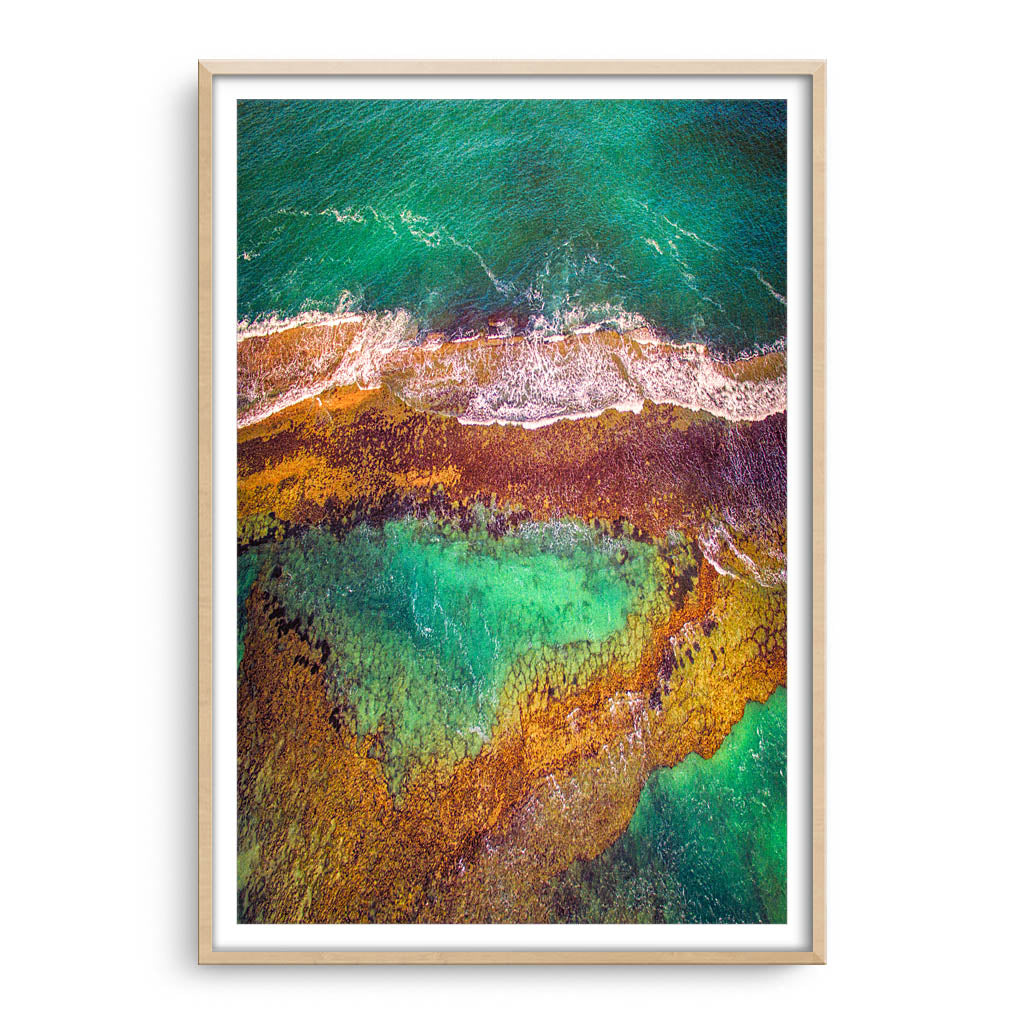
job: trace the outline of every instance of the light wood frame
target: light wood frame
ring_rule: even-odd
[[[198,268],[199,407],[198,716],[199,892],[198,915],[198,963],[205,964],[820,964],[826,963],[825,738],[825,125],[826,65],[822,60],[662,61],[468,61],[320,60],[292,61],[204,60],[198,64]],[[691,76],[808,76],[812,87],[812,504],[812,859],[812,946],[804,951],[601,951],[594,950],[494,951],[233,951],[213,948],[213,77],[244,75],[281,76],[346,75],[568,76],[572,75]]]

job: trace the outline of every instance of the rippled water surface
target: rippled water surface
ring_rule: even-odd
[[[785,337],[786,107],[782,101],[241,101],[238,108],[238,318],[244,321],[311,310],[408,311],[420,327],[453,334],[502,317],[542,332],[639,315],[677,340],[707,339],[728,352],[769,345]]]

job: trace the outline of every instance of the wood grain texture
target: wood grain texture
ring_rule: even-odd
[[[825,137],[826,65],[820,60],[686,61],[287,61],[202,60],[198,65],[199,193],[198,257],[199,429],[198,487],[199,501],[198,620],[199,641],[198,688],[198,760],[199,852],[198,960],[202,964],[822,964],[826,963],[825,734]],[[669,76],[735,75],[810,76],[812,88],[812,525],[812,947],[804,951],[565,950],[463,950],[455,951],[371,950],[350,951],[262,950],[218,950],[213,948],[213,440],[213,77],[219,75],[410,75],[602,75]]]
[[[211,75],[309,76],[326,75],[456,75],[461,76],[484,75],[557,75],[561,76],[600,75],[670,76],[675,75],[813,75],[824,68],[824,60],[746,60],[724,61],[682,60],[677,61],[591,60],[482,60],[478,61],[444,60],[276,60],[260,61],[211,59],[199,62]]]
[[[812,451],[812,859],[812,948],[820,963],[826,963],[826,867],[825,658],[826,628],[825,583],[826,553],[825,543],[826,429],[825,411],[826,367],[825,335],[826,329],[825,234],[826,197],[826,72],[823,62],[812,74]]]
[[[199,695],[198,717],[199,885],[198,925],[200,962],[212,951],[213,928],[213,820],[212,758],[213,754],[213,454],[212,410],[213,400],[213,281],[212,277],[213,253],[212,75],[201,63],[198,70],[198,109],[199,143],[198,187],[199,203],[198,257],[199,421],[198,497],[199,501],[198,565]]]

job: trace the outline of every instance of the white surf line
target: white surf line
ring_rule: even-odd
[[[350,323],[362,322],[365,318],[364,314],[351,311],[336,311],[332,313],[321,311],[309,311],[290,317],[279,317],[272,315],[252,321],[243,320],[236,325],[236,340],[240,341],[265,336],[270,336],[301,327],[314,326],[333,326]]]
[[[563,420],[580,420],[599,417],[608,411],[629,412],[639,415],[642,411],[646,401],[642,399],[635,402],[617,403],[587,411],[558,414],[531,420],[504,419],[499,417],[476,417],[461,415],[455,417],[461,424],[469,426],[517,426],[529,430],[539,429]]]
[[[268,405],[253,406],[237,417],[237,429],[241,430],[271,417],[290,408],[297,406],[311,399],[319,400],[319,396],[337,386],[343,387],[354,386],[361,392],[380,391],[383,385],[365,387],[357,382],[342,382],[331,380],[321,384],[313,385],[291,391],[281,396]]]
[[[445,233],[452,244],[473,254],[476,258],[484,272],[499,293],[506,296],[510,295],[514,289],[513,286],[501,280],[496,276],[485,262],[483,258],[474,247],[457,239],[449,232],[445,228]]]
[[[634,336],[624,332],[621,339],[654,356],[620,363],[627,353],[620,346],[587,348],[563,367],[563,358],[540,342],[508,348],[512,363],[502,368],[496,381],[478,379],[472,352],[467,364],[457,342],[477,340],[475,336],[418,346],[402,339],[406,320],[378,319],[368,314],[305,313],[293,318],[239,325],[240,345],[246,336],[262,336],[300,326],[317,330],[337,323],[357,323],[362,326],[344,347],[340,364],[327,376],[295,382],[274,397],[244,391],[236,423],[242,429],[337,386],[354,385],[365,392],[384,386],[406,404],[474,426],[496,425],[540,429],[564,419],[577,420],[596,418],[609,411],[639,415],[647,403],[676,406],[735,422],[762,420],[787,410],[785,381],[776,374],[753,382],[734,381],[722,371],[703,345],[666,343],[639,328]],[[389,387],[383,380],[394,355],[421,347],[427,353],[451,344],[454,358],[419,375],[413,366],[407,367],[417,379]],[[468,389],[465,402],[453,408],[436,407],[437,389],[456,378]],[[583,396],[573,382],[592,379],[601,384],[614,369],[615,385],[602,396]],[[574,330],[574,336],[596,330],[596,324]],[[523,391],[523,382],[534,382]]]
[[[649,214],[657,213],[659,217],[681,235],[686,237],[706,247],[715,251],[722,251],[719,246],[703,238],[696,233],[688,229],[673,221],[664,214],[656,211],[652,211],[649,205],[645,202],[631,198],[626,201],[628,201],[639,207]]]
[[[715,251],[721,251],[720,247],[709,241],[703,238],[694,232],[685,228],[673,221],[665,215],[661,214],[662,219],[682,235],[702,245]]]
[[[344,212],[340,212],[334,208],[329,208],[321,211],[321,216],[333,215],[337,223],[341,224],[346,223],[356,223],[362,224],[366,221],[359,210],[353,211],[347,206]]]
[[[787,298],[775,290],[772,286],[756,268],[752,267],[746,267],[758,280],[773,297],[784,306],[787,306]]]

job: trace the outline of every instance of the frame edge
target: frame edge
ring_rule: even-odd
[[[812,73],[812,443],[812,525],[813,547],[812,607],[812,950],[821,965],[826,962],[826,766],[825,762],[826,708],[825,702],[826,582],[826,469],[825,403],[826,393],[826,280],[825,276],[826,154],[826,65],[822,61]]]
[[[213,75],[209,67],[200,61],[198,68],[198,193],[199,219],[198,244],[198,547],[199,556],[198,577],[198,792],[199,814],[198,837],[199,850],[198,957],[201,964],[213,956],[213,895],[212,891],[213,855],[212,783],[213,565],[212,529],[213,461],[212,408],[213,391],[212,364],[213,170]]]
[[[198,554],[198,789],[199,823],[198,964],[564,964],[759,964],[826,965],[825,698],[825,155],[826,60],[535,61],[287,60],[268,61],[198,60],[198,389]],[[213,949],[212,691],[213,583],[212,519],[213,279],[213,79],[215,75],[400,75],[798,75],[810,77],[812,89],[812,496],[813,571],[812,620],[812,947],[804,951],[472,951],[258,951]]]
[[[825,65],[823,60],[756,59],[742,60],[556,60],[459,60],[455,59],[423,60],[354,59],[350,60],[270,60],[211,59],[200,61],[200,66],[214,75],[289,75],[300,76],[323,75],[458,75],[462,76],[531,75],[630,75],[645,76],[668,75],[813,75]]]

